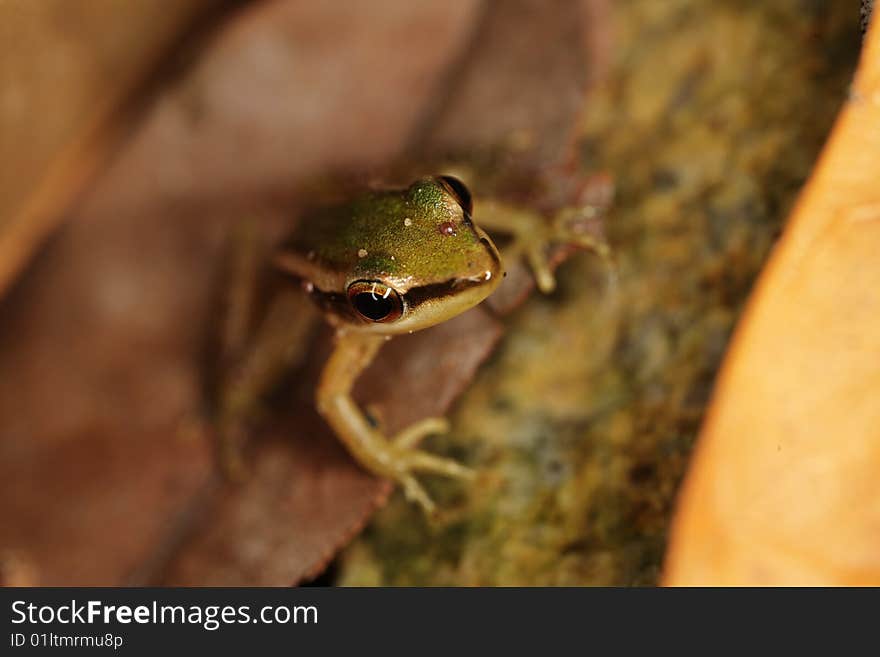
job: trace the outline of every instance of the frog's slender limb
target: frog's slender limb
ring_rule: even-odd
[[[241,452],[245,441],[244,419],[249,415],[251,395],[236,384],[244,378],[237,373],[249,343],[260,267],[259,261],[258,234],[254,221],[248,218],[235,223],[229,231],[227,252],[228,264],[223,309],[220,318],[218,359],[220,363],[219,383],[213,421],[218,460],[222,472],[227,478],[238,481],[245,477],[245,467]]]
[[[548,257],[550,244],[565,243],[592,250],[607,263],[611,264],[611,251],[606,241],[587,231],[586,226],[600,210],[590,205],[567,207],[557,211],[549,221],[538,212],[493,199],[475,201],[474,214],[485,229],[513,235],[513,242],[504,249],[505,258],[523,257],[531,268],[538,288],[545,294],[555,290],[556,282]]]
[[[387,438],[372,426],[351,396],[352,387],[362,371],[369,365],[386,339],[383,335],[340,330],[337,335],[337,344],[322,373],[317,392],[317,406],[319,411],[360,464],[374,474],[391,479],[401,484],[407,497],[419,504],[428,515],[434,512],[435,505],[414,475],[414,471],[430,472],[454,477],[469,478],[473,476],[472,471],[452,460],[439,457],[413,448],[423,437],[449,428],[444,418],[426,418],[412,425],[391,438]]]
[[[265,258],[254,219],[246,219],[236,224],[231,231],[229,284],[220,329],[220,355],[222,370],[214,421],[219,463],[225,476],[234,481],[242,481],[246,476],[247,470],[243,456],[243,449],[249,432],[248,425],[259,416],[264,395],[303,357],[305,338],[317,321],[315,314],[303,301],[302,294],[295,290],[285,289],[275,296],[260,323],[254,323],[260,278]]]
[[[243,449],[248,433],[247,426],[260,415],[265,394],[276,386],[282,377],[299,363],[305,354],[304,346],[317,318],[309,312],[300,294],[290,292],[280,295],[273,301],[263,322],[259,325],[253,343],[253,347],[225,376],[219,404],[217,427],[221,468],[231,480],[241,480],[246,476]]]
[[[224,367],[240,359],[251,339],[253,316],[255,308],[259,274],[261,267],[261,251],[256,223],[251,217],[237,222],[230,230],[228,250],[229,268],[227,275],[226,295],[224,301],[224,311],[220,319],[220,357]]]

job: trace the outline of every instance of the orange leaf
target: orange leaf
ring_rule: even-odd
[[[880,27],[876,19],[866,42],[853,90],[819,162],[794,211],[787,230],[760,281],[728,354],[680,501],[666,563],[666,585],[880,585],[880,281]]]

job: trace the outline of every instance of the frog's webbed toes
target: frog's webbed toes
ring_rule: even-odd
[[[539,237],[524,248],[524,254],[535,278],[537,286],[542,293],[551,293],[555,288],[555,280],[550,261],[554,245],[567,245],[591,251],[599,257],[608,269],[611,280],[615,277],[616,267],[610,246],[596,226],[598,211],[593,207],[565,208],[556,214]]]
[[[531,271],[538,289],[545,294],[552,293],[557,285],[553,268],[553,260],[554,246],[567,245],[592,251],[598,255],[605,263],[613,268],[613,262],[610,246],[596,229],[597,209],[589,207],[563,209],[547,221],[536,214],[527,225],[524,214],[519,216],[519,224],[514,232],[514,241],[506,250],[506,254],[523,257]]]
[[[393,478],[402,486],[406,498],[418,504],[428,516],[435,514],[436,507],[430,497],[414,475],[413,471],[418,471],[431,473],[469,480],[475,477],[474,471],[451,459],[440,457],[424,452],[416,450],[405,450],[396,454],[395,463],[397,471]]]
[[[472,479],[475,475],[474,471],[451,459],[438,456],[414,448],[420,441],[429,435],[448,432],[449,428],[449,421],[441,417],[430,417],[417,422],[398,433],[388,441],[390,452],[382,459],[388,465],[385,474],[400,484],[407,499],[416,503],[430,516],[435,512],[436,506],[413,473],[417,472],[429,473],[464,479]]]
[[[611,252],[610,247],[598,228],[596,222],[601,213],[597,208],[590,206],[563,209],[554,216],[551,224],[549,241],[569,244],[593,251],[603,259],[609,259]]]

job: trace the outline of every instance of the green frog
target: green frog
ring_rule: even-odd
[[[583,221],[602,209],[602,203],[583,202],[556,210],[551,217],[496,200],[474,201],[468,187],[452,174],[421,177],[405,188],[370,190],[346,203],[324,208],[301,218],[295,231],[272,258],[274,266],[297,281],[335,331],[335,347],[321,374],[316,393],[317,409],[362,468],[399,484],[407,497],[430,515],[436,507],[415,475],[420,472],[467,479],[475,474],[464,465],[418,448],[424,437],[449,430],[446,418],[428,417],[391,436],[386,436],[351,397],[353,385],[379,352],[381,345],[393,336],[431,327],[476,306],[496,290],[506,272],[497,246],[482,227],[512,234],[507,257],[525,257],[542,292],[552,292],[555,282],[548,258],[549,247],[556,242],[590,248],[606,259],[610,250],[605,242],[583,228]],[[260,331],[264,345],[256,344],[227,383],[220,402],[219,430],[223,465],[235,476],[243,471],[240,450],[242,421],[282,370],[291,350],[290,344],[303,336],[286,334],[285,329]]]

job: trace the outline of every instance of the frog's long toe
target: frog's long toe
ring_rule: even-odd
[[[474,471],[451,459],[440,457],[424,452],[414,450],[404,454],[403,458],[409,469],[439,474],[451,477],[466,479],[473,479],[475,475]]]
[[[552,293],[556,286],[556,281],[546,254],[547,244],[544,242],[531,245],[525,249],[525,256],[534,276],[536,285],[542,293],[547,294]]]
[[[405,449],[416,447],[426,436],[447,433],[450,428],[449,421],[443,417],[429,417],[414,423],[397,434],[392,441],[398,448]]]
[[[399,482],[402,487],[407,500],[417,503],[426,515],[430,517],[436,512],[436,506],[431,499],[423,487],[413,475],[407,474],[400,478]]]
[[[453,460],[441,457],[414,448],[428,435],[442,434],[449,431],[450,427],[449,421],[443,417],[430,417],[416,422],[400,432],[390,441],[395,451],[394,460],[398,469],[404,472],[416,470],[460,478],[473,478],[473,471]]]

